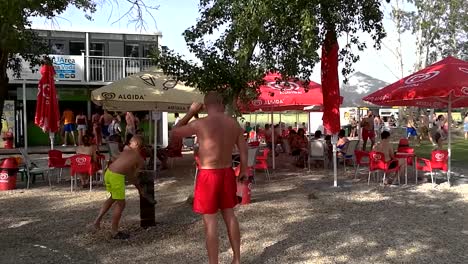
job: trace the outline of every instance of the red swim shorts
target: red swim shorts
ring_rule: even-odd
[[[238,202],[236,194],[237,190],[237,183],[233,168],[225,168],[223,169],[200,169],[196,181],[193,205],[193,211],[202,214],[213,214],[217,213],[218,209],[225,209],[234,208]]]
[[[363,129],[362,132],[362,139],[364,140],[373,139],[375,138],[375,134],[374,130],[369,130]]]

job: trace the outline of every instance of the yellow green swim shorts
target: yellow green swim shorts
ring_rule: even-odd
[[[125,200],[125,175],[115,173],[107,169],[105,173],[104,179],[105,181],[106,190],[111,193],[111,198],[115,200]]]

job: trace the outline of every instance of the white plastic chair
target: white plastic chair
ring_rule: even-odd
[[[308,166],[309,172],[310,170],[311,160],[320,160],[324,162],[324,168],[328,168],[328,156],[327,149],[325,141],[319,140],[311,140],[309,144],[309,149]]]
[[[42,168],[38,167],[30,158],[26,150],[22,148],[19,149],[19,150],[23,158],[24,166],[24,168],[20,168],[20,172],[24,172],[26,174],[27,182],[27,189],[29,189],[31,175],[43,175],[44,177],[44,174],[49,172],[49,168],[44,167]],[[51,175],[47,174],[49,182],[49,186],[51,186],[50,176]]]

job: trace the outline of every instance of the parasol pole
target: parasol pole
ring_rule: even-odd
[[[148,111],[148,118],[149,116],[148,125],[148,142],[151,146],[152,138],[152,121],[153,123],[152,115],[152,111]]]
[[[271,109],[271,120],[272,128],[271,126],[270,130],[272,134],[272,167],[274,171],[275,169],[275,140],[274,122],[273,113],[273,109]]]
[[[258,139],[257,132],[258,134],[257,127],[257,112],[255,112],[255,124],[254,129],[255,133],[255,137],[254,138],[256,142]]]
[[[28,137],[27,132],[28,128],[27,123],[27,118],[26,93],[26,82],[24,78],[23,81],[22,91],[23,95],[23,124],[24,130],[23,128],[24,136],[24,148],[27,153],[28,145]]]
[[[157,119],[158,115],[156,115],[152,118],[154,118],[154,142],[153,146],[154,154],[153,161],[154,159],[153,165],[154,165],[153,169],[156,173],[157,169],[157,135],[157,123],[159,120]],[[161,120],[162,122],[162,117]]]
[[[50,145],[52,151],[54,148],[54,141],[55,133],[50,131],[49,132]]]
[[[296,132],[299,128],[299,115],[296,111]]]
[[[451,117],[452,109],[452,92],[449,93],[448,102],[448,121],[447,119],[448,125],[448,166],[447,177],[449,186],[450,186],[451,168],[451,129],[452,115]]]
[[[356,123],[357,123],[356,130],[357,135],[359,142],[361,139],[361,124],[360,126],[361,120],[360,107],[357,107],[357,115],[356,120],[357,118]]]
[[[337,144],[338,136],[337,134],[333,134],[332,137],[333,155],[332,154],[333,160],[333,164],[334,182],[334,187],[336,187],[338,186],[337,175]]]

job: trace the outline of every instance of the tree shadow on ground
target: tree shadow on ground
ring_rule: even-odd
[[[280,230],[266,231],[257,236],[265,239],[256,240],[267,245],[263,251],[252,258],[247,259],[247,263],[297,263],[302,262],[361,263],[466,263],[468,256],[465,249],[468,245],[468,223],[462,220],[468,212],[468,205],[465,198],[454,192],[437,190],[424,193],[416,191],[414,187],[384,189],[377,187],[358,186],[352,189],[341,189],[337,191],[330,188],[318,188],[309,182],[307,188],[313,191],[313,196],[303,195],[302,200],[296,208],[290,208],[289,213],[297,214],[290,223],[282,224]],[[271,202],[283,209],[282,203],[292,195],[303,192],[292,189],[275,195],[283,198]],[[266,217],[277,215],[277,210],[272,206],[269,212],[262,212],[266,221],[275,222],[275,218]],[[352,192],[359,192],[363,194],[356,197]]]

